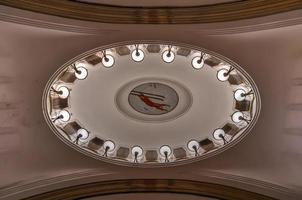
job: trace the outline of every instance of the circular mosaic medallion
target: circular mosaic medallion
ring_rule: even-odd
[[[141,113],[149,115],[160,115],[165,114],[172,111],[177,105],[179,100],[178,95],[174,89],[167,85],[160,83],[156,83],[148,82],[150,83],[145,83],[138,86],[133,89],[130,93],[128,97],[129,104],[130,104],[132,108]]]

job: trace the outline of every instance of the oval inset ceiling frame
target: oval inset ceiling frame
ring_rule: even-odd
[[[260,96],[257,88],[254,82],[248,74],[238,65],[232,61],[222,56],[215,53],[202,48],[190,45],[176,43],[172,42],[154,41],[129,41],[127,42],[117,43],[97,48],[80,55],[67,63],[57,70],[48,83],[45,89],[43,97],[43,110],[45,118],[50,127],[59,138],[64,142],[79,151],[94,158],[113,163],[123,165],[137,166],[144,167],[149,167],[171,166],[181,164],[189,163],[193,161],[196,161],[207,158],[216,154],[234,145],[243,139],[245,135],[249,132],[256,122],[258,118],[261,106]],[[64,127],[59,126],[57,127],[53,122],[49,113],[49,109],[48,98],[50,94],[52,94],[50,90],[52,85],[57,82],[57,77],[59,76],[73,65],[77,61],[90,58],[89,56],[96,54],[98,52],[108,49],[113,49],[122,46],[127,45],[132,47],[130,48],[135,48],[130,44],[143,44],[141,43],[152,45],[164,43],[164,44],[176,47],[179,46],[184,48],[188,48],[193,50],[191,57],[193,58],[196,52],[200,55],[199,52],[203,52],[203,55],[209,56],[213,57],[215,75],[217,70],[222,69],[220,65],[216,66],[214,58],[222,59],[223,63],[227,63],[236,68],[229,68],[236,69],[234,72],[239,73],[244,76],[249,83],[253,89],[255,93],[255,98],[257,105],[254,115],[251,121],[247,127],[243,129],[238,130],[242,130],[239,135],[237,131],[233,132],[236,133],[236,138],[230,142],[226,143],[219,148],[215,145],[212,147],[205,153],[201,155],[198,151],[196,156],[190,154],[190,159],[175,159],[171,153],[173,162],[156,162],[160,160],[148,163],[133,163],[136,159],[133,160],[131,156],[126,157],[121,160],[115,155],[116,151],[112,152],[114,153],[108,157],[101,156],[106,154],[103,143],[98,145],[97,151],[93,151],[86,148],[82,148],[79,144],[74,144],[78,132],[72,132],[73,140],[65,134]],[[101,137],[100,139],[104,142],[106,138]],[[94,56],[94,57],[98,59],[100,63],[100,57]],[[207,140],[206,144],[201,144],[207,146],[209,140]],[[90,134],[91,136],[89,143],[92,138],[93,134]],[[76,121],[68,123],[70,125]],[[73,74],[75,71],[69,71]],[[192,68],[192,70],[198,70],[196,69]],[[142,46],[147,48],[148,46]],[[222,127],[228,127],[227,125]],[[138,145],[142,145],[139,142]],[[211,60],[209,57],[207,59]],[[229,70],[230,73],[232,70]],[[87,141],[84,143],[87,144]]]
[[[123,180],[115,180],[98,182],[79,185],[63,188],[29,197],[23,200],[38,200],[42,199],[46,200],[65,199],[63,200],[81,199],[87,197],[91,197],[100,196],[121,194],[126,193],[172,193],[185,194],[199,196],[211,197],[228,200],[253,200],[257,199],[266,200],[275,200],[274,198],[270,197],[260,194],[224,185],[187,180],[169,179],[127,179]]]
[[[79,2],[68,0],[54,0],[50,1],[40,0],[21,0],[17,1],[13,0],[2,0],[0,4],[26,10],[52,15],[69,18],[96,22],[118,24],[192,24],[205,23],[224,22],[237,20],[248,19],[286,12],[295,10],[302,9],[302,2],[299,0],[258,0],[240,1],[210,5],[176,8],[178,7],[157,7],[153,8],[143,7],[135,7],[113,6],[101,4],[92,4]]]

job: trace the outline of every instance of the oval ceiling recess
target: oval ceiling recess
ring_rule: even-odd
[[[108,162],[124,165],[151,167],[158,166],[167,166],[187,163],[200,160],[217,154],[231,147],[247,135],[256,122],[260,111],[260,97],[256,85],[250,76],[237,64],[223,56],[199,47],[162,41],[132,41],[99,47],[76,57],[65,64],[56,71],[46,85],[43,98],[43,110],[47,123],[56,135],[68,145],[89,156]]]

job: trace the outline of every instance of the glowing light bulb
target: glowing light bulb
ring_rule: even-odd
[[[75,75],[77,79],[81,80],[85,79],[88,75],[88,72],[86,68],[82,67],[76,67],[76,70]]]
[[[105,149],[107,149],[107,152],[113,151],[115,148],[115,143],[113,141],[109,140],[105,141],[103,146],[104,146]]]
[[[173,62],[174,58],[175,60],[175,55],[171,50],[167,50],[165,51],[164,51],[162,55],[162,59],[167,63],[169,63]]]
[[[139,157],[143,155],[143,149],[139,146],[134,146],[131,150],[132,155]]]
[[[238,111],[232,114],[232,121],[235,121],[233,122],[238,123],[242,121],[243,119],[244,121],[244,116],[242,112]]]
[[[78,130],[77,133],[79,135],[81,135],[81,137],[79,137],[79,140],[85,140],[89,137],[89,133],[86,129],[82,128]]]
[[[196,152],[197,149],[199,149],[199,143],[195,140],[190,140],[187,145],[188,149],[193,152]]]
[[[102,58],[102,63],[104,67],[109,68],[113,66],[115,62],[113,56],[109,55],[107,55]]]
[[[203,57],[197,56],[198,57],[194,57],[192,60],[192,65],[194,69],[201,69],[204,65],[204,61]]]
[[[228,71],[227,69],[222,69],[217,72],[217,76],[218,80],[223,81],[224,81],[228,80],[229,76]]]
[[[57,90],[57,92],[59,95],[59,97],[64,99],[68,97],[70,93],[69,89],[67,87],[63,86],[59,86]]]
[[[223,140],[224,136],[225,138],[225,133],[223,129],[216,129],[213,133],[213,135],[214,139],[219,140]]]
[[[70,113],[66,110],[61,110],[60,112],[59,110],[58,117],[60,118],[57,118],[61,121],[66,122],[70,120]]]
[[[171,155],[172,151],[170,147],[167,145],[165,145],[161,147],[160,150],[160,154],[163,156],[167,156]]]
[[[135,51],[134,49],[131,55],[133,60],[137,62],[139,62],[143,60],[145,55],[144,56],[144,52],[143,51],[139,49],[135,49]]]

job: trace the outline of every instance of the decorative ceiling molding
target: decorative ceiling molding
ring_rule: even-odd
[[[54,22],[50,20],[44,20],[24,17],[25,16],[20,16],[15,14],[0,12],[0,21],[2,21],[12,23],[29,26],[34,27],[42,28],[46,29],[64,31],[74,33],[90,34],[94,35],[111,34],[115,32],[118,32],[120,30],[105,30],[101,28],[82,26],[84,25],[74,25],[70,23]]]
[[[111,195],[126,193],[171,193],[188,194],[192,195],[201,196],[211,197],[228,200],[252,200],[256,199],[267,200],[273,200],[275,199],[264,195],[251,192],[228,186],[210,183],[186,180],[168,179],[127,179],[125,180],[114,180],[91,183],[64,188],[59,189],[45,193],[40,194],[30,197],[23,199],[26,200],[38,200],[42,199],[47,200],[62,199],[66,200],[79,199],[87,197]]]
[[[0,189],[0,197],[6,199],[18,199],[27,197],[44,192],[48,192],[60,188],[67,187],[71,187],[75,186],[80,183],[83,184],[91,183],[113,179],[127,179],[128,175],[111,172],[106,173],[101,170],[87,170],[85,171],[80,171],[62,175],[49,177],[43,177],[43,179],[37,180],[17,182],[6,186]],[[251,178],[217,172],[215,171],[203,170],[194,175],[195,179],[193,180],[203,180],[203,182],[227,185],[232,187],[250,191],[256,193],[261,193],[265,195],[280,199],[300,200],[302,198],[301,194],[301,190],[297,188],[289,188],[267,182]],[[176,179],[184,179],[185,177],[180,176]]]
[[[177,8],[178,7],[160,7],[156,8],[140,7],[133,7],[113,6],[101,4],[92,4],[79,2],[68,0],[54,0],[50,1],[40,0],[21,0],[17,1],[13,0],[2,0],[0,4],[26,10],[52,15],[69,18],[96,22],[118,24],[191,24],[206,23],[223,22],[246,19],[264,16],[301,9],[302,9],[302,1],[298,0],[259,0],[239,1],[220,4]]]
[[[120,29],[117,27],[113,27],[109,24],[107,25],[111,27],[104,27],[104,24],[97,24],[93,22],[82,22],[79,24],[75,24],[75,20],[67,18],[63,20],[57,20],[60,18],[55,16],[50,17],[46,15],[38,13],[31,13],[30,17],[27,17],[30,11],[24,10],[20,10],[15,8],[9,7],[0,7],[0,21],[8,22],[18,24],[29,26],[54,30],[64,31],[74,33],[88,34],[95,35],[102,35],[106,34],[119,33]],[[261,22],[254,20],[249,20],[244,22],[232,24],[234,22],[225,23],[225,25],[220,27],[216,26],[210,27],[204,24],[200,25],[193,24],[187,26],[194,26],[195,28],[191,27],[187,27],[184,31],[188,33],[197,33],[205,35],[217,35],[234,34],[273,29],[292,26],[302,24],[302,18],[297,11],[293,11],[290,16],[288,13],[283,13],[278,15],[274,15],[274,19],[267,19]],[[176,28],[180,25],[176,25],[175,29]],[[171,28],[173,31],[173,27],[168,27]]]
[[[70,0],[72,1],[85,3],[98,5],[102,4],[103,5],[122,6],[129,7],[129,6],[134,7],[183,7],[188,7],[206,5],[214,5],[231,2],[238,1],[242,1],[240,0],[201,0],[203,1],[189,0],[185,1],[181,0],[173,0],[173,2],[172,2],[168,0],[153,0],[155,1],[143,0],[139,1],[135,0],[126,0],[128,1],[122,0],[74,0]]]

